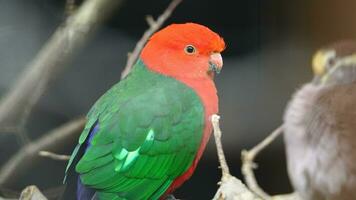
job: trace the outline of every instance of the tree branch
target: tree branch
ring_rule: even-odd
[[[6,198],[0,197],[0,200],[47,200],[47,199],[37,187],[38,186],[31,185],[29,186],[28,186],[24,189],[22,191],[19,198],[17,199],[11,198]]]
[[[271,196],[268,194],[259,186],[254,173],[253,170],[257,168],[257,164],[255,163],[254,162],[255,157],[275,140],[276,140],[276,138],[282,134],[283,130],[283,126],[280,126],[275,130],[261,142],[254,147],[250,150],[249,151],[245,150],[243,150],[241,154],[243,163],[242,166],[242,172],[245,178],[248,188],[263,199],[268,200],[300,200],[300,197],[295,193],[281,195]]]
[[[152,34],[156,32],[171,15],[172,13],[175,9],[182,1],[183,0],[172,0],[172,1],[166,9],[157,19],[158,20],[154,20],[152,16],[148,16],[147,15],[146,20],[149,26],[149,29],[145,31],[142,37],[137,43],[133,51],[133,52],[128,54],[128,59],[124,69],[121,75],[121,79],[125,78],[129,73],[137,60],[141,51],[146,43],[148,41]]]
[[[222,171],[222,175],[221,182],[219,182],[220,187],[212,200],[279,200],[300,200],[299,196],[295,193],[282,195],[277,195],[272,197],[267,194],[259,187],[254,175],[253,169],[256,165],[252,162],[256,156],[282,133],[283,126],[278,128],[264,140],[249,151],[244,150],[242,153],[243,161],[243,165],[242,170],[244,175],[247,182],[248,188],[238,179],[230,174],[229,170],[224,154],[221,141],[221,132],[220,128],[219,123],[220,116],[216,115],[212,115],[212,122],[217,150],[220,164]]]
[[[45,149],[51,149],[55,148],[62,143],[69,137],[73,136],[80,133],[84,127],[86,120],[83,118],[79,118],[63,125],[45,134],[39,139],[23,147],[4,165],[2,167],[0,171],[0,186],[4,185],[10,180],[14,180],[15,176],[24,170],[29,164],[33,164],[38,156],[38,152]]]
[[[32,185],[31,186],[27,186],[21,193],[19,200],[47,200],[47,199],[36,186]]]
[[[267,194],[264,190],[260,188],[257,182],[256,178],[254,174],[253,169],[257,168],[257,166],[254,162],[255,157],[265,148],[269,145],[281,134],[284,126],[280,126],[274,131],[266,138],[260,143],[247,152],[247,150],[243,150],[241,154],[243,163],[242,166],[242,172],[245,178],[245,180],[250,190],[251,190],[255,193],[262,198],[267,200],[272,198],[271,197],[271,196]]]
[[[261,200],[257,196],[250,191],[240,180],[230,174],[228,166],[225,157],[221,141],[221,131],[219,123],[220,116],[216,115],[212,115],[211,119],[213,127],[215,140],[219,159],[220,164],[222,171],[222,176],[219,189],[212,200]]]
[[[221,136],[222,134],[219,125],[220,116],[216,115],[212,115],[212,122],[214,133],[215,141],[217,149],[218,156],[222,172],[222,179],[224,179],[230,175],[229,167],[228,166],[224,153],[221,140]]]
[[[76,13],[69,17],[64,25],[58,28],[53,35],[30,64],[29,64],[18,78],[17,81],[4,97],[0,103],[0,127],[7,127],[7,129],[14,127],[13,130],[17,130],[25,125],[27,118],[33,107],[52,81],[66,66],[68,61],[72,59],[74,55],[92,36],[99,25],[112,14],[114,10],[122,4],[123,0],[86,0]]]
[[[39,156],[46,157],[54,160],[67,161],[70,159],[70,155],[57,154],[52,152],[46,151],[39,151]]]

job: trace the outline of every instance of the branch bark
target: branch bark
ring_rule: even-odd
[[[67,161],[70,159],[70,155],[57,154],[52,152],[46,151],[40,151],[39,154],[39,156],[46,157],[54,160]]]
[[[268,194],[259,186],[254,173],[253,170],[257,168],[257,164],[254,161],[257,155],[273,142],[278,137],[283,133],[283,125],[282,125],[276,129],[261,142],[254,147],[250,150],[249,151],[245,150],[244,149],[241,153],[242,159],[242,165],[241,169],[248,187],[250,190],[260,197],[265,200],[300,200],[300,198],[297,193],[285,194],[281,195],[271,196]]]
[[[221,116],[216,115],[212,115],[212,122],[214,133],[215,141],[217,149],[218,156],[222,172],[222,180],[223,180],[229,176],[230,174],[229,168],[227,163],[226,160],[222,145],[221,138],[222,134],[219,123],[220,117]]]
[[[266,193],[258,184],[256,178],[254,174],[253,169],[257,168],[257,166],[254,162],[255,157],[264,149],[269,145],[281,134],[284,126],[280,126],[261,142],[250,150],[249,151],[245,150],[243,150],[241,154],[243,163],[242,166],[242,172],[245,178],[245,180],[250,190],[251,190],[255,193],[262,198],[267,200],[272,198],[271,197],[271,196]]]
[[[282,132],[283,127],[281,126],[273,132],[264,140],[249,151],[243,150],[242,153],[243,162],[242,171],[248,186],[244,185],[240,180],[233,176],[229,173],[229,169],[225,158],[224,153],[221,142],[221,132],[220,128],[219,123],[220,116],[216,115],[212,115],[212,122],[217,150],[220,164],[222,171],[222,175],[221,182],[219,182],[220,187],[212,200],[280,200],[301,200],[299,196],[295,193],[281,195],[271,196],[266,193],[259,187],[252,169],[256,167],[256,164],[253,162],[255,157],[264,149],[274,141]]]
[[[219,189],[212,200],[262,200],[259,198],[252,192],[238,179],[230,174],[228,166],[225,157],[221,141],[221,131],[219,123],[220,116],[216,115],[212,115],[211,119],[213,127],[215,140],[219,159],[220,164],[222,171],[222,176]]]
[[[9,181],[14,179],[16,175],[22,172],[29,164],[33,164],[38,158],[38,152],[42,150],[48,149],[52,149],[65,141],[70,137],[80,133],[84,127],[86,120],[83,118],[79,118],[63,125],[45,134],[39,139],[23,147],[4,165],[2,167],[0,171],[0,186],[4,185]]]
[[[28,186],[24,189],[22,191],[19,198],[18,199],[12,198],[6,198],[0,197],[0,200],[47,200],[47,199],[37,187],[38,186],[31,185],[29,186]]]
[[[19,200],[47,200],[47,199],[36,186],[32,185],[31,186],[27,186],[22,192],[20,197]]]
[[[22,129],[31,110],[41,96],[48,87],[51,82],[66,66],[68,61],[70,61],[78,50],[91,38],[98,26],[102,23],[112,14],[114,10],[122,4],[123,0],[86,0],[83,4],[73,15],[69,17],[64,25],[58,28],[53,35],[30,64],[25,69],[17,79],[17,81],[4,97],[0,103],[0,127],[6,127],[7,129],[20,130]]]
[[[183,0],[172,0],[168,7],[166,9],[157,19],[158,20],[154,20],[152,16],[148,16],[147,15],[146,20],[149,26],[149,30],[148,28],[144,33],[142,37],[137,43],[134,49],[131,54],[130,52],[128,55],[128,59],[124,69],[121,75],[121,79],[125,78],[129,73],[132,69],[133,66],[137,60],[141,51],[146,43],[152,35],[152,34],[156,32],[171,15],[172,13],[175,9],[182,1]]]

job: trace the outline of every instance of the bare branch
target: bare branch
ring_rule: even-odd
[[[154,19],[151,15],[147,15],[145,19],[146,19],[147,24],[151,27],[154,26],[155,22],[156,23]]]
[[[261,200],[257,196],[250,191],[240,180],[230,174],[228,166],[225,157],[221,141],[221,135],[222,135],[219,123],[220,116],[216,115],[212,115],[211,119],[214,131],[214,135],[220,164],[222,171],[222,176],[219,189],[212,200]]]
[[[34,163],[38,157],[38,152],[44,149],[53,149],[59,146],[64,141],[69,137],[73,137],[81,132],[85,124],[86,121],[83,117],[78,119],[74,120],[63,125],[45,134],[39,139],[23,147],[4,165],[2,167],[0,171],[0,186],[5,185],[8,181],[12,180],[30,164]]]
[[[214,131],[215,142],[216,144],[218,156],[220,164],[222,171],[222,179],[226,178],[230,173],[229,168],[226,161],[222,145],[221,140],[221,130],[219,126],[219,124],[220,116],[216,115],[212,115],[211,119]]]
[[[217,191],[213,199],[214,200],[262,200],[262,199],[258,197],[247,188],[240,180],[233,176],[229,175],[229,176],[225,178],[225,180],[221,182],[221,185]]]
[[[53,153],[48,151],[40,151],[39,154],[39,156],[46,157],[54,160],[67,161],[71,158],[70,157],[69,155],[65,155]]]
[[[106,18],[112,14],[114,10],[122,4],[123,0],[86,0],[76,13],[69,17],[64,25],[58,28],[53,35],[30,64],[29,64],[18,78],[17,81],[4,97],[0,103],[0,127],[15,127],[24,126],[27,118],[33,107],[55,77],[57,77],[74,55],[92,36],[97,28]]]
[[[47,199],[36,186],[32,185],[31,186],[27,186],[22,192],[20,197],[19,200],[47,200]]]
[[[219,123],[220,116],[214,114],[211,119],[214,131],[214,135],[219,159],[220,165],[222,169],[222,177],[219,188],[214,196],[213,200],[279,200],[300,200],[297,194],[294,193],[285,195],[279,195],[271,197],[262,190],[258,185],[256,180],[252,169],[254,166],[253,160],[257,154],[261,151],[280,135],[282,131],[282,126],[277,129],[269,136],[263,141],[255,147],[250,151],[244,151],[242,152],[244,160],[243,165],[243,173],[247,182],[249,187],[247,187],[238,179],[230,174],[229,170],[224,154],[221,141],[221,131]]]
[[[153,33],[155,33],[163,24],[170,16],[175,9],[182,1],[183,0],[172,0],[172,1],[163,13],[155,20],[150,16],[146,16],[146,20],[149,25],[149,29],[145,31],[142,37],[137,43],[132,53],[129,53],[128,59],[124,69],[121,75],[121,79],[125,78],[129,73],[137,60],[141,51],[146,43]]]
[[[244,176],[249,189],[258,195],[262,198],[267,200],[272,198],[271,197],[271,196],[261,189],[258,184],[255,176],[253,171],[257,166],[254,162],[255,157],[265,148],[269,145],[281,134],[284,126],[280,126],[274,131],[266,138],[260,143],[250,150],[249,151],[245,150],[242,151],[242,162],[243,160],[242,168],[242,172]]]

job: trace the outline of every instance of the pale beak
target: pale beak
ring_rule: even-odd
[[[223,61],[222,57],[220,53],[213,53],[210,55],[209,64],[209,71],[212,71],[217,73],[218,74],[219,74],[221,70],[223,65]]]

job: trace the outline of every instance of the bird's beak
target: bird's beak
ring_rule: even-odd
[[[318,51],[314,56],[312,60],[312,66],[313,72],[315,76],[322,76],[326,73],[327,57],[325,55],[324,51]]]
[[[220,53],[213,53],[210,55],[209,64],[209,71],[216,72],[218,74],[219,74],[222,68],[223,64],[223,62],[222,57]]]

